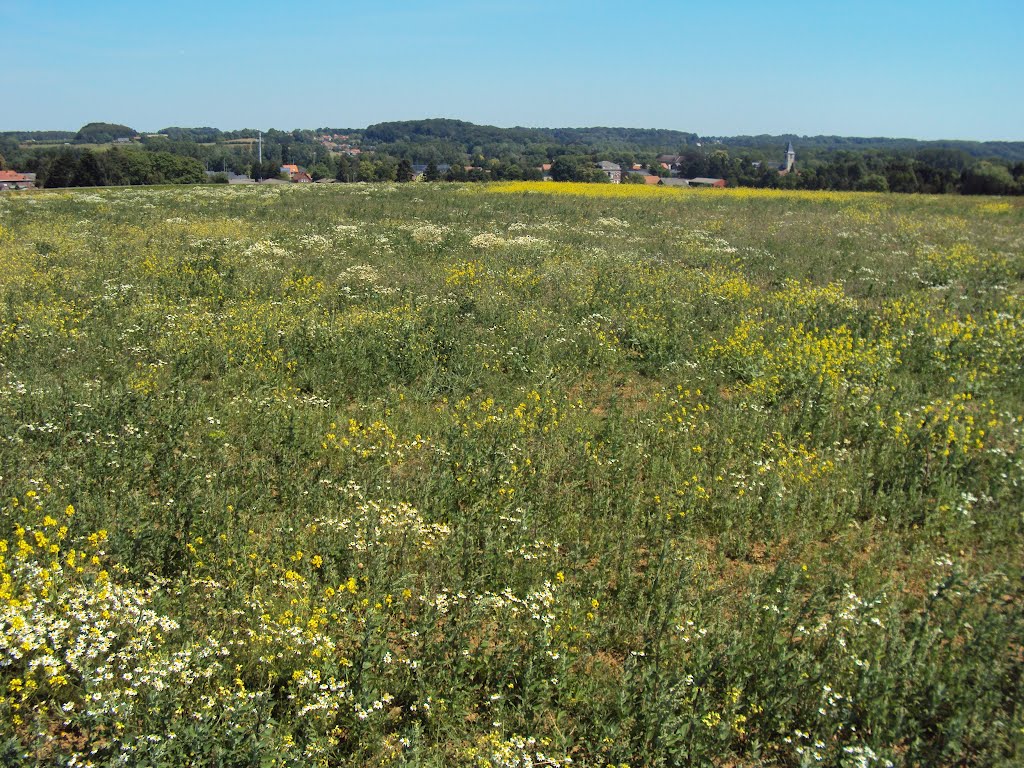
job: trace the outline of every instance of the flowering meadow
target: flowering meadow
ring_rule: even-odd
[[[836,766],[1016,766],[1024,763],[1024,204],[1021,200],[525,183],[471,186],[420,183],[115,189],[0,195],[0,764],[81,766]]]

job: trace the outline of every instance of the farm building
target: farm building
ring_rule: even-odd
[[[31,189],[35,187],[35,173],[20,173],[16,171],[6,170],[0,170],[0,190],[15,189]]]

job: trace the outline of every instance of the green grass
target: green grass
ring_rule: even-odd
[[[0,753],[9,764],[282,765],[860,765],[1017,766],[1024,757],[1021,437],[1024,430],[1024,211],[1019,202],[978,198],[738,192],[584,196],[554,185],[550,194],[496,187],[411,184],[95,190],[0,197],[0,591]]]

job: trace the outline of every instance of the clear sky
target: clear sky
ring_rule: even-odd
[[[678,129],[707,136],[772,133],[1024,140],[1024,0],[795,0],[781,4],[758,0],[637,0],[618,2],[595,0],[384,0],[287,2],[196,0],[0,0],[0,25],[5,43],[0,58],[0,130],[76,129],[88,121],[119,122],[147,132],[174,125],[249,128],[361,127],[385,120],[448,117],[501,126],[579,127],[600,125]]]

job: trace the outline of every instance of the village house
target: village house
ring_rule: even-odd
[[[413,176],[414,180],[418,180],[423,178],[429,165],[427,164],[412,164]],[[448,164],[442,163],[437,165],[437,171],[440,177],[444,177],[452,167]]]
[[[621,183],[622,179],[622,171],[620,165],[607,161],[602,161],[596,164],[596,167],[605,173],[611,183]]]
[[[280,166],[280,172],[288,176],[289,180],[294,183],[312,183],[313,180],[306,170],[301,168],[295,164],[284,164]]]
[[[222,177],[226,178],[229,184],[252,184],[256,182],[249,175],[239,174],[229,171],[219,171],[207,170],[206,175],[208,180],[215,181],[218,177]]]
[[[661,182],[661,177],[652,173],[649,169],[645,168],[640,164],[633,164],[631,168],[628,172],[631,176],[637,176],[642,178],[645,184],[650,185],[657,185]]]
[[[719,178],[699,177],[687,180],[690,187],[705,187],[722,188],[726,187],[726,180]]]
[[[660,183],[662,186],[681,187],[695,187],[718,188],[723,188],[727,186],[726,180],[719,178],[697,177],[698,178],[689,179],[674,177],[660,178]]]
[[[662,154],[657,156],[656,161],[664,170],[676,171],[680,169],[686,159],[681,155]]]

